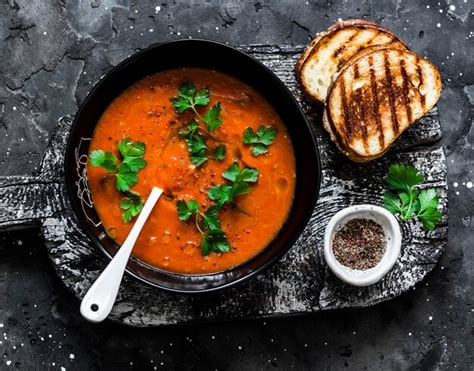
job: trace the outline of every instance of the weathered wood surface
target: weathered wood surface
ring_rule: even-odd
[[[125,277],[111,319],[134,326],[150,326],[208,320],[272,316],[311,312],[326,309],[367,306],[397,296],[419,282],[434,266],[446,246],[447,232],[447,189],[445,157],[442,148],[432,145],[440,138],[441,132],[437,112],[433,111],[410,129],[393,149],[383,158],[365,165],[354,164],[339,154],[320,126],[320,111],[302,97],[293,76],[293,67],[300,49],[288,47],[276,48],[253,46],[245,50],[264,62],[287,84],[302,104],[318,137],[323,167],[323,176],[320,197],[310,222],[295,246],[277,263],[267,271],[238,286],[221,292],[190,296],[163,292],[141,283],[129,276]],[[378,283],[366,288],[355,288],[341,282],[327,269],[322,252],[322,237],[325,226],[334,213],[345,206],[363,203],[380,204],[385,187],[383,181],[389,165],[396,161],[412,163],[426,175],[428,187],[435,187],[440,194],[443,222],[435,231],[427,233],[415,222],[403,224],[403,243],[401,256],[393,270]],[[59,120],[58,129],[51,141],[39,172],[36,176],[0,177],[0,227],[6,228],[40,222],[48,251],[55,268],[67,287],[81,298],[107,263],[106,259],[92,244],[79,225],[71,210],[63,179],[63,164],[65,147],[72,119],[66,116]]]

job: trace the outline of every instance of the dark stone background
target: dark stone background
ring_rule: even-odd
[[[60,116],[74,113],[92,85],[104,73],[134,51],[160,41],[191,37],[219,40],[234,45],[254,44],[301,45],[338,18],[363,17],[384,23],[410,44],[414,50],[431,59],[441,70],[445,89],[438,106],[444,134],[442,141],[447,154],[449,178],[449,241],[447,251],[431,274],[411,292],[388,302],[369,308],[318,313],[313,315],[266,320],[256,320],[136,330],[109,322],[92,326],[79,316],[79,303],[63,286],[51,267],[38,229],[32,228],[0,233],[0,369],[87,369],[91,368],[184,369],[336,369],[347,367],[358,369],[472,369],[474,362],[474,309],[473,188],[473,140],[472,119],[474,100],[473,48],[474,32],[473,2],[464,0],[432,2],[414,0],[370,1],[350,1],[206,2],[135,2],[123,0],[59,1],[3,0],[0,8],[0,175],[33,174],[38,167],[47,143]]]

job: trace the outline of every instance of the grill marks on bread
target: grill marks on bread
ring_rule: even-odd
[[[370,113],[376,124],[376,129],[378,132],[378,137],[380,148],[384,148],[385,144],[384,135],[380,117],[379,112],[379,104],[378,89],[375,74],[373,67],[373,57],[369,55],[368,59],[370,75],[371,94],[371,98],[372,104]]]
[[[426,60],[406,50],[379,47],[368,51],[362,52],[343,67],[329,90],[326,105],[326,127],[330,128],[333,140],[337,141],[338,147],[352,159],[361,162],[377,158],[387,151],[388,147],[399,137],[404,130],[434,106],[439,98],[441,90],[441,80],[437,68]]]

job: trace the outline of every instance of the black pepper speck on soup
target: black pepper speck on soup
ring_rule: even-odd
[[[366,270],[375,267],[381,260],[385,252],[387,243],[385,233],[381,225],[372,220],[368,219],[356,218],[349,221],[336,231],[332,245],[334,256],[341,264],[352,269],[361,270]]]

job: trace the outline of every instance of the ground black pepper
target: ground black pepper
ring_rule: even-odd
[[[386,248],[386,237],[382,226],[372,220],[368,219],[357,218],[349,221],[342,226],[335,234],[332,246],[335,258],[343,265],[353,269],[362,270],[367,270],[377,265],[384,255]]]

